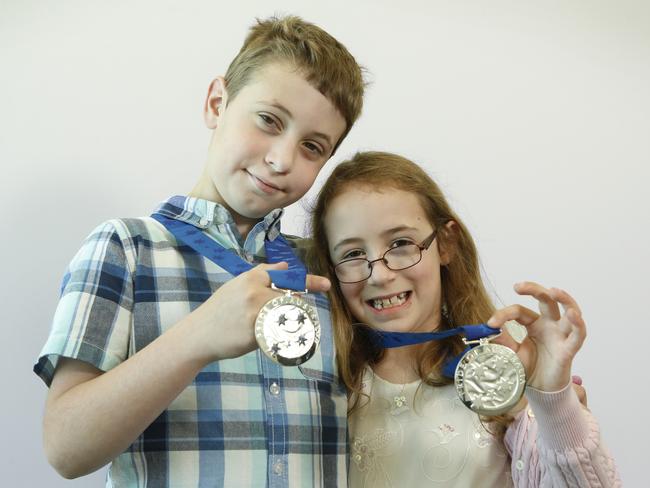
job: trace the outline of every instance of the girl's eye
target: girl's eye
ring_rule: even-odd
[[[356,258],[361,258],[365,257],[365,255],[364,251],[360,250],[354,250],[346,252],[342,257],[342,260],[346,260]]]
[[[403,239],[397,239],[391,243],[390,247],[391,249],[404,246],[406,245],[410,245],[414,244],[411,240],[405,239],[401,238]]]

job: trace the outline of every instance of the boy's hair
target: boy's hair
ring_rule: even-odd
[[[331,101],[346,121],[346,129],[337,143],[341,143],[361,113],[365,84],[363,78],[363,70],[346,48],[333,37],[319,27],[296,16],[274,17],[263,20],[258,19],[256,25],[252,26],[241,49],[230,65],[225,76],[226,85],[230,99],[234,99],[239,91],[248,83],[255,72],[271,62],[289,62],[304,76],[307,81]]]
[[[343,162],[336,167],[322,187],[312,212],[312,245],[309,250],[309,259],[312,272],[329,278],[334,285],[330,292],[334,333],[340,375],[352,396],[351,409],[357,405],[361,391],[361,384],[365,365],[372,365],[381,359],[383,351],[374,348],[361,327],[353,325],[355,321],[345,305],[328,251],[329,245],[324,224],[328,208],[336,197],[351,189],[366,189],[373,192],[394,189],[410,192],[417,197],[432,226],[438,230],[436,241],[439,247],[451,253],[452,259],[447,265],[441,267],[442,302],[446,303],[448,312],[441,321],[440,330],[445,330],[460,325],[484,322],[493,313],[494,308],[483,284],[477,250],[468,230],[449,205],[440,188],[422,168],[410,160],[395,154],[380,152],[359,152],[349,160]],[[423,381],[435,387],[452,382],[442,375],[442,368],[448,356],[460,353],[464,347],[458,336],[444,340],[428,342],[419,359],[419,374]],[[444,225],[451,221],[455,221],[455,227],[451,230]]]

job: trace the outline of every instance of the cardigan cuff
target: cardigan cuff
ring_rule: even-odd
[[[545,447],[561,451],[569,448],[584,447],[586,441],[590,436],[590,429],[587,410],[582,407],[570,381],[565,388],[555,392],[544,392],[531,387],[526,387],[525,395],[539,426],[539,435]]]

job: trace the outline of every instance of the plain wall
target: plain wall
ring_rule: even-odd
[[[255,17],[294,12],[322,26],[344,43],[371,74],[363,116],[324,172],[357,149],[380,149],[401,153],[423,164],[441,184],[475,236],[492,289],[504,304],[518,301],[511,287],[514,282],[527,279],[570,290],[582,306],[590,335],[575,362],[574,372],[583,376],[591,408],[600,421],[603,437],[616,459],[626,486],[645,486],[645,447],[649,432],[645,404],[648,397],[647,362],[650,241],[648,227],[650,159],[650,4],[641,0],[507,1],[288,1],[145,1],[131,2],[0,0],[0,149],[3,222],[1,243],[3,335],[2,374],[2,486],[103,487],[104,471],[68,483],[48,466],[41,447],[41,419],[46,388],[30,370],[47,336],[64,268],[92,228],[107,218],[146,215],[167,195],[188,193],[201,172],[210,136],[202,121],[203,100],[212,77],[224,73]],[[299,203],[287,211],[283,229],[303,235],[306,217]]]

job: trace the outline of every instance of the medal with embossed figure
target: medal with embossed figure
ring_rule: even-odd
[[[467,344],[479,343],[462,356],[455,370],[455,385],[459,396],[464,405],[479,414],[489,416],[499,415],[508,411],[517,404],[523,394],[526,382],[526,377],[523,365],[516,354],[508,347],[497,344],[489,343],[497,336],[493,336],[475,341],[463,341]]]
[[[320,340],[320,326],[317,314],[313,307],[292,290],[279,290],[284,291],[283,295],[268,301],[261,309],[256,320],[255,329],[256,339],[262,351],[271,359],[285,366],[295,366],[303,363],[312,357],[318,347]]]

